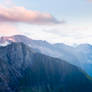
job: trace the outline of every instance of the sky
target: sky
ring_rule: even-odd
[[[25,35],[33,39],[40,40],[45,40],[51,43],[64,43],[70,45],[86,43],[92,44],[92,0],[0,0],[0,36],[9,36],[19,34]]]

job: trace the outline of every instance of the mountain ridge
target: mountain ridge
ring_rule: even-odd
[[[29,46],[38,52],[39,52],[46,55],[53,57],[59,58],[64,60],[72,64],[82,68],[83,69],[90,75],[92,76],[92,70],[91,72],[92,62],[92,58],[91,53],[92,55],[91,51],[92,49],[89,48],[89,45],[88,45],[85,47],[86,44],[80,45],[76,47],[72,47],[67,45],[58,43],[56,44],[51,44],[45,41],[37,40],[33,40],[25,36],[21,35],[14,35],[16,36],[6,37],[7,39],[7,40],[6,40],[4,40],[4,41],[1,39],[0,43],[1,42],[3,41],[3,43],[6,43],[4,42],[7,41],[6,42],[7,43],[2,46],[6,45],[5,46],[10,43],[13,42],[22,42],[27,45]],[[8,40],[8,39],[9,38],[9,39],[11,38],[15,40],[13,41]],[[3,38],[4,39],[4,36]],[[91,48],[91,45],[90,46]]]
[[[1,71],[0,72],[0,76],[3,72],[4,77],[6,76],[7,81],[1,79],[0,85],[1,83],[5,89],[1,88],[3,87],[1,85],[0,87],[1,92],[31,92],[68,92],[83,92],[92,91],[92,86],[91,81],[81,69],[73,65],[68,63],[65,61],[55,58],[44,55],[34,51],[33,49],[29,47],[22,43],[13,43],[5,47],[0,47],[0,66],[1,64],[0,70],[3,70]],[[7,84],[7,85],[4,84],[8,83]]]

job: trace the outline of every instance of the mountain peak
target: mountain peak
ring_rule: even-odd
[[[1,44],[2,43],[6,41],[10,41],[15,42],[15,41],[11,35],[11,37],[5,36],[7,37],[1,37],[0,40]]]

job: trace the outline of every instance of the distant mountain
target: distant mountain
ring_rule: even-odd
[[[80,69],[75,66],[68,63],[62,60],[55,58],[50,57],[36,52],[36,51],[31,48],[27,46],[22,43],[13,43],[9,45],[4,47],[0,47],[0,92],[89,92],[87,91],[91,92],[92,90],[92,81],[88,75]]]
[[[21,35],[14,35],[16,36],[6,37],[1,37],[0,41],[1,45],[2,46],[6,45],[4,46],[8,45],[5,43],[9,43],[8,44],[12,42],[22,42],[27,45],[30,46],[30,47],[35,49],[39,52],[43,54],[44,54],[54,57],[60,58],[68,61],[69,59],[69,63],[75,64],[76,65],[80,65],[80,62],[77,61],[79,61],[76,57],[75,53],[73,52],[75,52],[73,47],[68,46],[64,44],[51,44],[45,41],[37,40],[33,40],[25,36]]]
[[[89,74],[90,75],[92,76],[92,70],[91,72],[92,66],[92,45],[88,44],[82,44],[80,45],[75,49],[79,51],[79,53],[81,53],[84,58],[84,59],[86,63],[84,64],[84,68]]]
[[[6,37],[1,37],[0,42],[1,46],[6,46],[6,45],[11,43],[12,42],[22,42],[27,45],[36,50],[36,51],[49,56],[59,58],[65,60],[70,63],[74,65],[78,65],[76,66],[80,67],[85,70],[88,74],[92,76],[92,72],[91,70],[92,64],[92,60],[91,62],[92,58],[92,52],[91,54],[92,49],[92,46],[90,45],[89,49],[88,46],[83,46],[88,44],[86,44],[77,46],[78,47],[71,47],[67,45],[59,43],[55,44],[51,44],[45,41],[37,40],[33,40],[25,36],[21,35],[14,35],[16,36]],[[86,50],[86,54],[85,52]],[[88,51],[90,52],[87,52]]]
[[[88,63],[92,64],[92,45],[88,44],[82,44],[76,47],[76,49],[84,55]]]

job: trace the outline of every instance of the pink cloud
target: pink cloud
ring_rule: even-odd
[[[42,13],[38,11],[36,11],[28,10],[23,7],[16,7],[10,8],[0,7],[0,21],[3,22],[13,22],[17,23],[20,22],[24,23],[37,24],[58,24],[62,23],[59,21],[54,17],[50,14],[48,13]]]

